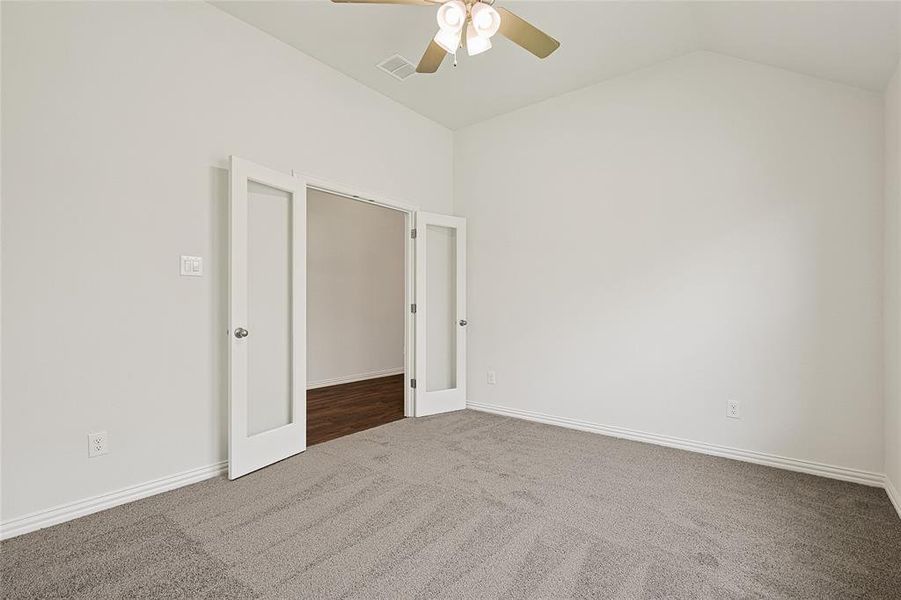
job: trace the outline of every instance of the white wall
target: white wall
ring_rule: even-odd
[[[897,68],[885,92],[885,231],[884,242],[885,289],[884,310],[885,333],[885,473],[901,512],[901,498],[896,495],[901,488],[901,386],[901,305],[901,259],[899,242],[901,210],[901,142],[901,70]]]
[[[452,133],[205,3],[154,3],[2,3],[2,212],[3,330],[2,520],[223,460],[226,454],[225,331],[226,157],[232,153],[286,172],[293,169],[434,211],[449,212],[452,207]],[[204,255],[207,273],[202,279],[178,277],[179,254]],[[87,459],[87,433],[106,429],[112,452],[103,458]]]
[[[704,52],[692,55],[451,133],[258,31],[203,3],[2,3],[2,332],[2,520],[225,459],[226,400],[224,387],[226,160],[231,153],[286,171],[296,169],[430,210],[469,216],[469,399],[872,471],[898,472],[898,400],[882,403],[882,340],[899,326],[882,317],[883,242],[882,105],[878,95]],[[200,280],[177,277],[178,254],[202,254],[208,275]],[[112,454],[88,460],[86,433],[108,430]],[[897,198],[891,194],[897,160],[889,157],[885,210],[896,228]],[[896,339],[887,343],[886,390],[897,387]],[[723,418],[726,398],[742,400],[742,421]],[[897,300],[897,283],[886,282],[886,315]],[[885,251],[894,258],[897,235],[887,230]],[[485,385],[486,369],[497,370],[498,386]],[[886,99],[897,109],[897,83]]]
[[[882,101],[879,95],[711,53],[697,53],[471,126],[455,134],[455,210],[469,219],[469,400],[880,473],[883,467],[882,376],[882,238],[883,194]],[[727,398],[741,401],[742,420],[725,419]],[[497,370],[497,386],[486,385],[486,370]]]
[[[361,379],[381,374],[402,372],[404,367],[405,269],[405,215],[400,212],[321,192],[312,190],[308,193],[307,294],[307,344],[308,382],[312,385],[328,384],[350,379]]]

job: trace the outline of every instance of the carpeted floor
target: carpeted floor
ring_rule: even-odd
[[[717,458],[469,411],[400,421],[312,447],[309,451],[233,482],[213,479],[1,543],[2,598],[601,598],[901,598],[901,522],[883,490]]]

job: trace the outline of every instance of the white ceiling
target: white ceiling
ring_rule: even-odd
[[[459,53],[459,66],[454,69],[449,56],[435,75],[415,75],[400,82],[374,66],[396,52],[416,64],[436,29],[434,7],[386,5],[335,4],[327,0],[298,1],[230,1],[213,3],[218,7],[453,130],[526,105],[696,50],[709,50],[871,90],[882,91],[898,59],[898,2],[769,2],[618,2],[551,0],[537,1],[498,0],[498,4],[512,10],[562,42],[559,50],[543,61],[496,35],[493,50],[472,58]]]

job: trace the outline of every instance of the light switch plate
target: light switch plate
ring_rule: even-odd
[[[182,255],[180,258],[180,276],[203,277],[203,258],[198,256],[190,256]]]

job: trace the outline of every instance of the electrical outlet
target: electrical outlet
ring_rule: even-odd
[[[495,385],[496,383],[496,374],[494,370],[488,370],[487,375],[487,383],[491,385]]]
[[[740,404],[738,400],[727,400],[727,411],[726,416],[729,418],[740,419]]]
[[[95,457],[107,454],[108,452],[108,439],[107,434],[105,431],[99,432],[88,434],[89,442],[89,457]]]

